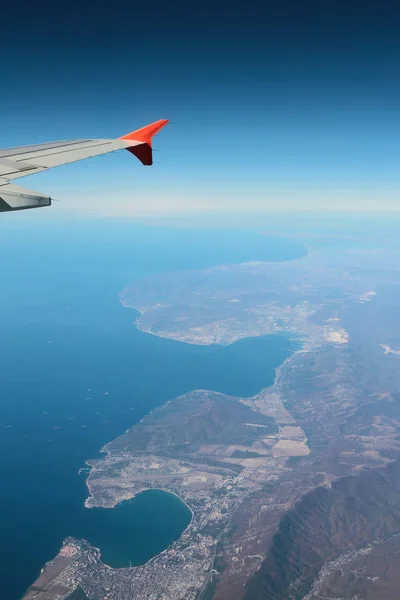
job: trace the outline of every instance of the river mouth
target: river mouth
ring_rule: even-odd
[[[132,499],[123,501],[112,509],[99,507],[88,509],[84,526],[80,528],[76,537],[84,538],[93,546],[99,549],[102,563],[116,569],[142,565],[154,556],[159,554],[180,537],[191,521],[192,513],[188,506],[176,495],[159,489],[153,489],[142,492]]]

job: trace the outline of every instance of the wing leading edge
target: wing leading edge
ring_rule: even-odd
[[[42,194],[21,188],[9,183],[15,179],[41,172],[55,167],[123,149],[130,151],[135,156],[145,165],[153,165],[152,150],[152,141],[154,136],[167,124],[169,120],[161,120],[116,139],[78,140],[55,142],[4,150],[0,150],[0,212],[19,210],[51,205],[51,198]]]

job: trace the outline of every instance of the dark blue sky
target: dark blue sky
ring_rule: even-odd
[[[164,3],[106,2],[22,2],[2,8],[2,88],[0,114],[0,147],[51,140],[86,137],[115,137],[158,118],[170,118],[172,123],[156,140],[158,164],[152,169],[144,169],[125,152],[52,171],[20,183],[62,198],[62,209],[119,214],[145,212],[236,209],[254,211],[282,208],[395,208],[399,205],[400,119],[400,5],[396,2],[309,1],[241,2]]]

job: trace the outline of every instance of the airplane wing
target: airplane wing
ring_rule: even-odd
[[[94,139],[64,141],[0,150],[0,212],[28,209],[51,205],[51,197],[40,193],[24,189],[11,183],[15,179],[41,172],[54,167],[123,149],[128,150],[145,165],[152,165],[152,138],[163,126],[167,124],[169,120],[160,120],[152,124],[116,139]]]

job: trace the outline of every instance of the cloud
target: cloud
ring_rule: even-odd
[[[231,191],[204,186],[177,186],[176,191],[166,191],[154,189],[133,191],[117,189],[106,192],[102,189],[87,190],[83,193],[76,190],[68,193],[64,190],[59,196],[61,202],[53,208],[59,213],[73,213],[84,216],[144,217],[201,213],[254,214],[282,211],[309,211],[371,212],[400,211],[400,190],[342,189],[313,189],[279,188],[262,190],[244,187]]]

